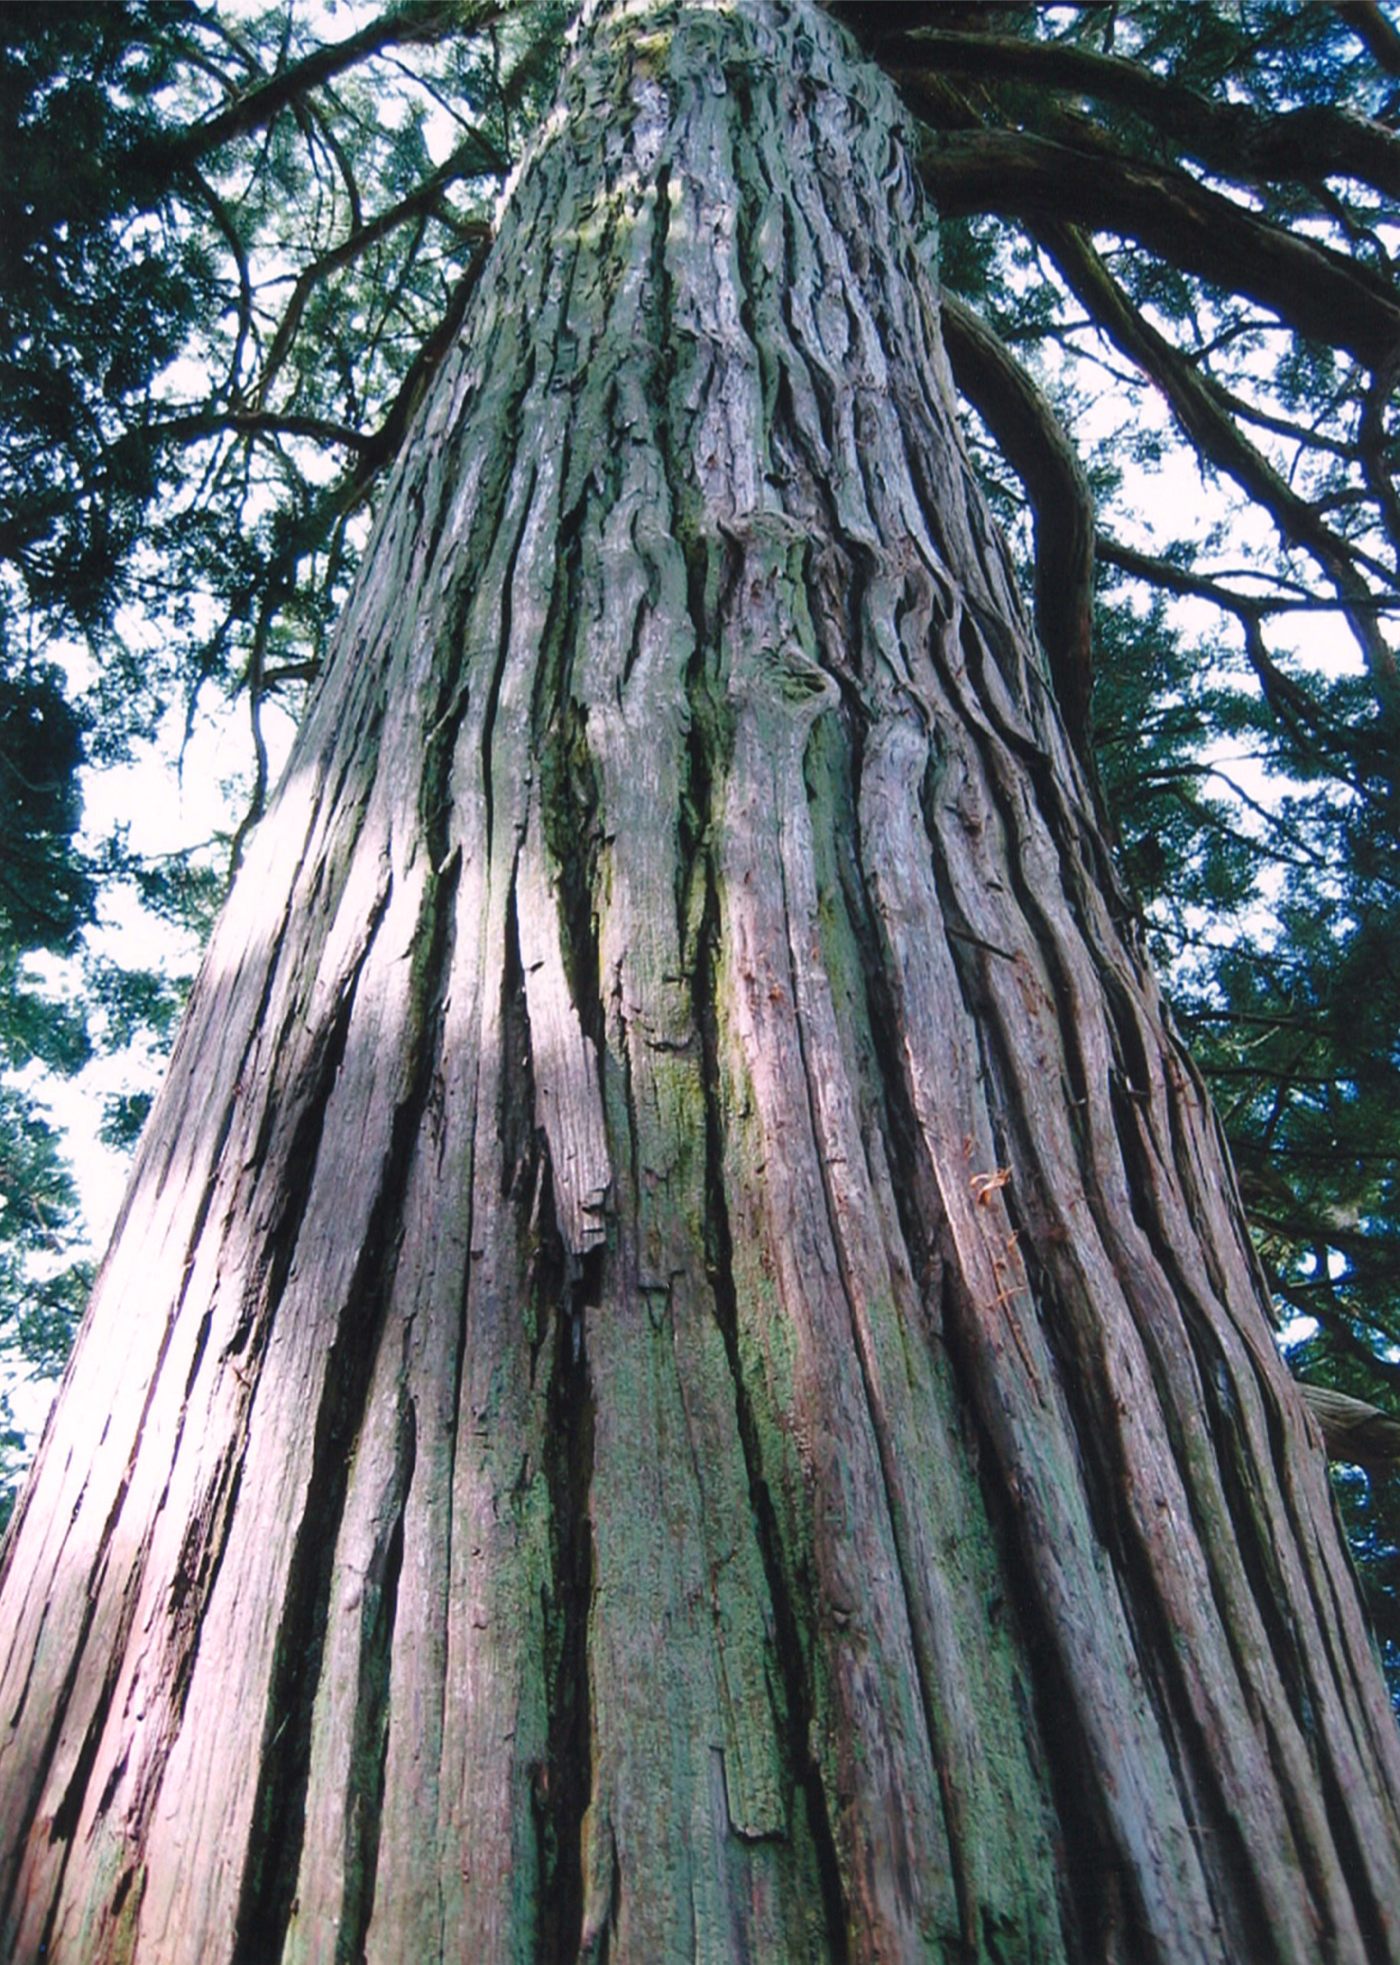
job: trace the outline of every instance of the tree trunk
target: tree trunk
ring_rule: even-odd
[[[284,783],[216,933],[95,1299],[5,1556],[0,1815],[4,1955],[22,1961],[742,1960],[1233,1961],[1400,1959],[1400,1753],[1331,1508],[1323,1456],[1280,1363],[1218,1130],[1138,956],[999,541],[969,478],[939,343],[933,243],[892,97],[808,0],[609,0],[587,15],[461,340],[441,363]]]

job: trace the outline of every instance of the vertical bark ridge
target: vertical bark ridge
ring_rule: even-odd
[[[1045,910],[1038,910],[1034,904],[1028,900],[1028,890],[1026,890],[1026,894],[1022,894],[1022,905],[1029,912],[1032,919],[1036,918],[1036,911],[1043,915]],[[1054,936],[1047,921],[1042,938],[1049,945],[1054,945]],[[1150,1566],[1150,1560],[1148,1560],[1148,1568],[1142,1572],[1142,1580],[1147,1583],[1152,1573],[1152,1566]],[[1162,1299],[1158,1305],[1158,1315],[1162,1315],[1162,1312],[1166,1306],[1166,1301],[1170,1301],[1170,1299]],[[1082,1361],[1089,1366],[1089,1370],[1093,1370],[1093,1365],[1096,1361],[1090,1356]],[[1216,1578],[1211,1578],[1211,1588],[1219,1588],[1219,1583]],[[1190,1288],[1185,1298],[1178,1295],[1178,1301],[1190,1301]],[[1139,1059],[1135,1059],[1131,1068],[1137,1074]],[[1229,1815],[1229,1810],[1225,1810],[1225,1820],[1233,1820],[1233,1816]],[[1078,1026],[1071,1026],[1066,1019],[1066,1028],[1078,1028]],[[1123,1100],[1119,1100],[1119,1111],[1123,1106]],[[1142,1191],[1142,1183],[1138,1182],[1138,1191]],[[1149,1622],[1145,1629],[1153,1629]],[[1079,1017],[1079,1024],[1083,1023],[1083,1018]],[[1015,859],[1013,859],[1013,865],[1015,865]],[[1015,1073],[1013,1073],[1013,1079],[1015,1079]],[[1229,1622],[1225,1627],[1229,1628]],[[1251,1941],[1256,1941],[1256,1939],[1251,1939]]]
[[[920,1061],[940,1054],[935,1030],[957,1033],[961,1015],[951,963],[936,962],[935,922],[922,920],[936,902],[908,880],[919,859],[898,835],[916,821],[922,745],[911,729],[903,739],[904,758],[868,758],[863,780],[863,827],[877,910],[884,923],[920,921],[924,958],[940,977],[940,995],[926,1001],[916,978],[904,985],[893,968],[913,1104],[947,1214],[962,1286],[953,1298],[962,1314],[959,1336],[982,1419],[1007,1479],[1026,1558],[1056,1641],[1092,1761],[1114,1771],[1103,1792],[1129,1891],[1139,1896],[1140,1943],[1171,1956],[1205,1955],[1211,1923],[1203,1881],[1134,1671],[1109,1663],[1118,1651],[1131,1648],[1114,1588],[1084,1513],[1087,1501],[1058,1469],[1051,1450],[1062,1421],[1054,1375],[1038,1329],[1019,1316],[1020,1289],[1003,1281],[991,1258],[1012,1233],[999,1195],[1006,1182],[979,1101],[960,1061],[963,1040],[950,1037],[958,1092],[937,1103]],[[1146,1820],[1153,1820],[1153,1855],[1145,1861],[1142,1838]],[[1022,1359],[1026,1380],[1010,1362]],[[1098,1683],[1095,1660],[1109,1682]]]
[[[1231,1602],[1225,1606],[1227,1614],[1222,1621],[1227,1630],[1239,1628],[1243,1624],[1247,1629],[1249,1620],[1247,1615],[1242,1615],[1238,1590]],[[1153,1193],[1156,1172],[1138,1159],[1134,1167],[1137,1176],[1136,1190],[1140,1195]],[[1194,1286],[1177,1271],[1175,1296],[1184,1306],[1191,1306],[1195,1297]],[[1267,1605],[1273,1595],[1273,1590],[1267,1586],[1257,1590],[1258,1599]],[[1203,1311],[1199,1309],[1194,1312],[1201,1330],[1208,1330],[1210,1326]],[[1139,1044],[1131,1068],[1137,1073],[1144,1054]],[[1117,1103],[1120,1122],[1125,1101],[1120,1095]],[[1174,1246],[1184,1246],[1179,1233]],[[1246,1523],[1242,1521],[1241,1527],[1253,1527],[1252,1520]],[[1159,1301],[1158,1312],[1163,1307]],[[1118,987],[1116,977],[1113,984]]]
[[[236,1091],[225,1103],[215,1133],[209,1168],[200,1190],[190,1223],[179,1292],[169,1314],[159,1329],[160,1341],[141,1411],[127,1453],[128,1473],[139,1445],[146,1411],[159,1378],[164,1357],[185,1292],[196,1246],[208,1216],[217,1177],[217,1161],[229,1136],[237,1097]],[[100,1568],[107,1537],[120,1511],[120,1500],[108,1512],[88,1584],[91,1595],[91,1578]],[[83,1504],[85,1489],[80,1485],[72,1495],[65,1518],[65,1535]],[[29,1679],[27,1674],[11,1719],[12,1726],[23,1714]],[[0,1556],[0,1577],[4,1574],[10,1562],[13,1539],[8,1539]],[[265,1010],[273,972],[270,966],[254,1026]],[[23,1635],[21,1627],[11,1633],[9,1659],[11,1666]],[[286,931],[287,917],[285,909],[281,924],[273,939],[274,954]],[[21,1520],[28,1505],[27,1489],[21,1496],[15,1521]],[[203,1337],[208,1333],[206,1323],[200,1326],[200,1337],[195,1346],[195,1358],[202,1354]],[[39,1606],[41,1628],[50,1606],[45,1599]],[[240,1072],[254,1038],[250,1032],[240,1064]],[[123,1204],[123,1220],[132,1205],[129,1197]],[[148,1141],[144,1150],[150,1155],[156,1151],[154,1143]],[[61,1714],[49,1715],[57,1723],[61,1723]],[[30,1669],[31,1673],[39,1654],[35,1651]],[[61,1544],[58,1554],[61,1560],[65,1550]],[[164,1185],[164,1172],[159,1178]]]
[[[1012,1083],[1025,1083],[1016,1078],[1018,1077],[1014,1070],[1009,1073],[1009,1080]],[[1066,1028],[1072,1028],[1070,1021],[1066,1017]],[[1024,895],[1021,899],[1024,900]],[[1002,940],[1005,941],[1005,936]]]
[[[552,1608],[546,1660],[549,1724],[545,1758],[537,1770],[534,1803],[538,1820],[542,1898],[536,1953],[539,1964],[585,1954],[585,1821],[593,1787],[588,1651],[588,1623],[594,1566],[588,1504],[593,1466],[593,1414],[588,1362],[583,1349],[583,1330],[590,1297],[596,1297],[598,1261],[594,1256],[577,1276],[565,1279],[557,1317],[550,1403],[552,1449],[547,1472],[551,1506]],[[610,1902],[603,1929],[614,1923]]]
[[[839,1111],[841,1098],[829,1059],[845,1055],[854,1087],[869,1077],[868,1015],[851,973],[842,999],[861,1014],[858,1027],[839,1032],[825,1021],[835,1006],[817,981],[818,1004],[802,1006],[801,965],[796,947],[789,950],[799,974],[799,1010],[813,1028],[802,1044],[803,1069],[819,1134],[829,1219],[851,1315],[851,1334],[866,1401],[874,1422],[885,1501],[894,1533],[900,1586],[913,1639],[925,1728],[936,1765],[962,1940],[975,1957],[1006,1875],[996,1873],[1016,1855],[1002,1848],[993,1856],[972,1827],[993,1815],[985,1770],[989,1759],[975,1714],[996,1708],[994,1695],[1009,1696],[989,1671],[972,1697],[968,1664],[946,1634],[965,1625],[967,1606],[960,1603],[954,1538],[935,1547],[930,1524],[946,1521],[956,1502],[952,1490],[911,1479],[908,1469],[924,1458],[910,1449],[923,1444],[911,1394],[936,1403],[935,1382],[917,1369],[909,1341],[917,1322],[908,1252],[892,1239],[872,1247],[881,1221],[893,1210],[890,1176],[878,1129]],[[847,963],[831,959],[849,936],[849,958],[858,956],[849,923],[836,916],[827,932],[827,975],[840,978]],[[881,1267],[894,1287],[888,1310],[881,1302]],[[822,803],[809,775],[808,796],[817,813]],[[1021,1805],[1033,1808],[1027,1779]],[[830,871],[828,894],[840,891]],[[831,824],[828,838],[843,830]],[[1009,1793],[996,1798],[1008,1807]]]
[[[111,1563],[110,1550],[131,1500],[132,1482],[143,1472],[148,1483],[161,1481],[160,1456],[148,1453],[143,1464],[137,1454],[164,1401],[174,1414],[169,1458],[177,1458],[185,1429],[194,1361],[178,1342],[177,1314],[188,1292],[195,1246],[211,1211],[218,1180],[213,1171],[196,1182],[192,1223],[173,1228],[171,1239],[182,1238],[186,1251],[179,1265],[174,1311],[165,1319],[128,1447],[125,1469],[96,1541],[86,1585],[81,1637],[74,1642],[70,1687],[96,1644],[105,1660],[122,1660],[129,1634],[140,1628],[139,1605],[167,1587],[164,1571],[149,1584],[145,1574],[157,1526],[150,1522],[137,1545],[125,1552],[121,1589],[107,1598],[119,1621],[115,1628],[102,1612],[103,1583]],[[47,1844],[63,1865],[87,1797],[88,1778],[98,1770],[104,1796],[129,1765],[138,1786],[149,1786],[145,1755],[121,1745],[114,1769],[97,1761],[96,1746],[118,1685],[115,1662],[96,1672],[86,1665],[88,1692],[101,1688],[99,1706],[76,1719],[69,1713],[67,1691],[54,1702],[49,1724],[50,1745],[37,1760],[32,1806],[39,1807],[44,1783],[52,1784],[50,1761],[65,1733],[78,1745],[76,1761],[60,1759],[57,1770],[66,1782]],[[171,1723],[176,1726],[192,1648],[197,1641],[198,1611],[186,1604],[188,1576],[178,1565],[167,1586],[174,1614],[165,1649],[154,1669],[152,1698],[162,1706],[172,1699]],[[47,1885],[31,1870],[19,1882],[10,1915],[24,1945],[32,1941],[35,1917],[46,1900]],[[226,1142],[240,1083],[224,1111],[216,1131],[217,1151]],[[250,980],[262,1013],[270,1001],[270,983],[256,971]],[[193,1350],[196,1358],[204,1352],[208,1331],[207,1316],[194,1331]],[[147,1159],[158,1163],[164,1144],[158,1136],[146,1142]],[[85,1486],[76,1496],[69,1519],[72,1533],[86,1494]],[[156,1504],[157,1518],[170,1482],[167,1471]],[[286,933],[286,916],[271,941],[275,951]],[[154,1176],[158,1192],[167,1183],[163,1168]],[[212,1568],[217,1569],[219,1550],[215,1531]],[[193,1321],[186,1316],[182,1329],[188,1340]],[[186,1526],[182,1554],[188,1546],[190,1530]],[[183,1376],[183,1389],[177,1396],[174,1385]]]
[[[734,1256],[724,1179],[724,1108],[719,1060],[716,977],[719,930],[717,896],[710,878],[696,956],[697,1023],[702,1047],[706,1136],[708,1266],[734,1392],[736,1415],[775,1632],[776,1662],[781,1675],[788,1761],[805,1806],[821,1894],[827,1955],[834,1965],[846,1965],[849,1912],[826,1792],[813,1746],[810,1649],[801,1638],[804,1623],[785,1571],[774,1504],[765,1473],[761,1442],[740,1354]]]
[[[404,1499],[412,1484],[416,1451],[416,1420],[412,1402],[400,1398],[395,1463],[378,1511],[380,1530],[363,1583],[360,1643],[342,1861],[344,1884],[335,1943],[336,1965],[360,1965],[373,1906],[384,1787],[389,1714],[390,1664],[404,1548]]]
[[[454,859],[425,896],[427,920],[418,924],[418,971],[410,1014],[417,1026],[408,1053],[417,1063],[395,1115],[378,1192],[370,1209],[342,1317],[331,1344],[313,1423],[313,1443],[301,1514],[288,1565],[273,1668],[269,1678],[257,1783],[235,1918],[232,1955],[234,1965],[253,1965],[280,1956],[293,1910],[305,1823],[312,1748],[312,1722],[341,1522],[355,1445],[360,1434],[397,1253],[397,1232],[408,1175],[437,1059],[432,1027],[440,1011],[440,987],[448,953],[458,863]],[[349,1814],[359,1798],[351,1791]]]
[[[850,605],[859,620],[873,578],[879,581],[879,567],[873,552],[878,532],[865,506],[870,501],[865,494],[865,475],[861,466],[861,447],[855,437],[863,409],[858,393],[853,394],[839,362],[831,362],[820,354],[809,373],[814,377],[814,401],[818,401],[819,437],[806,440],[807,453],[815,439],[830,447],[835,441],[844,451],[844,471],[836,471],[836,489],[852,562],[868,570],[854,585]],[[823,287],[828,295],[847,295],[869,267],[869,261],[852,266],[844,249],[837,251]],[[778,302],[783,324],[779,330],[785,361],[800,364],[805,361],[794,347],[794,308],[785,298]],[[852,704],[862,697],[838,649],[829,647],[823,650]],[[838,233],[838,243],[852,240],[851,252],[859,254],[859,243],[870,234],[865,226],[849,212],[837,212],[846,223]],[[811,298],[812,276],[798,278],[788,256],[787,276],[778,293]],[[946,1652],[940,1659],[944,1679],[953,1684],[959,1676],[953,1656]],[[978,1837],[965,1837],[961,1863],[975,1863]],[[945,1767],[939,1772],[950,1807],[957,1802]],[[860,380],[862,370],[875,368],[875,356],[868,354],[854,365]],[[979,1823],[984,1850],[988,1824],[984,1813]],[[846,304],[847,323],[858,325],[848,300]],[[827,477],[833,472],[829,453],[822,466]],[[933,1736],[940,1757],[948,1744]],[[996,1868],[995,1859],[987,1854],[987,1872]],[[889,1467],[889,1444],[885,1443],[881,1449]],[[811,503],[818,514],[823,504],[819,497]],[[763,223],[755,224],[755,234],[763,233]],[[899,1509],[893,1509],[894,1522],[899,1524]],[[886,1434],[884,1425],[877,1425],[877,1434]],[[818,1055],[829,1055],[818,1042]],[[824,214],[822,224],[830,227],[830,218]],[[978,1940],[971,1933],[966,1936],[970,1944]],[[930,1672],[925,1672],[924,1685],[930,1683]],[[838,180],[838,198],[845,187]],[[785,495],[790,495],[790,483],[785,483]],[[849,350],[842,347],[841,356],[849,356]],[[869,334],[865,334],[865,346],[869,347]],[[969,1922],[963,1909],[963,1925]],[[811,335],[814,342],[821,342],[816,334]]]

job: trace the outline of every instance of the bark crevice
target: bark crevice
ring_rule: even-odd
[[[440,875],[430,878],[418,971],[414,1063],[407,1093],[395,1114],[388,1150],[347,1295],[328,1354],[314,1421],[310,1471],[287,1571],[274,1663],[268,1685],[257,1784],[236,1913],[232,1951],[233,1965],[261,1965],[280,1956],[293,1913],[302,1851],[315,1703],[336,1565],[337,1537],[397,1261],[401,1212],[436,1065],[435,1027],[441,1012],[441,986],[450,949],[452,904],[461,862],[454,857]],[[288,1270],[295,1243],[284,1251]]]
[[[535,1953],[539,1965],[581,1956],[586,1905],[585,1825],[593,1795],[594,1775],[591,1731],[589,1626],[593,1589],[594,1556],[589,1501],[593,1470],[594,1409],[586,1337],[589,1312],[597,1313],[605,1253],[600,1247],[578,1258],[566,1253],[561,1273],[541,1278],[542,1288],[556,1303],[553,1363],[548,1398],[549,1432],[544,1473],[550,1497],[551,1576],[546,1615],[546,1679],[549,1713],[545,1761],[536,1769],[532,1796],[543,1886]],[[557,1248],[560,1240],[552,1222],[541,1223],[543,1247]]]
[[[781,1678],[786,1749],[791,1776],[804,1804],[800,1815],[795,1808],[791,1833],[810,1836],[819,1880],[830,1965],[848,1965],[849,1908],[823,1774],[813,1751],[813,1705],[809,1681],[810,1663],[801,1635],[803,1624],[796,1599],[801,1579],[789,1578],[775,1506],[766,1480],[759,1434],[739,1347],[739,1317],[728,1199],[725,1186],[725,1117],[718,1045],[716,989],[720,939],[719,908],[713,865],[707,865],[705,903],[699,935],[694,983],[694,1016],[700,1039],[705,1118],[707,1273],[734,1390],[736,1416],[773,1624],[774,1651]]]
[[[374,1902],[390,1713],[393,1639],[404,1552],[404,1507],[412,1484],[417,1453],[417,1424],[413,1402],[404,1394],[399,1405],[393,1470],[378,1510],[378,1533],[361,1585],[358,1682],[349,1765],[342,1863],[344,1880],[334,1965],[362,1965]]]

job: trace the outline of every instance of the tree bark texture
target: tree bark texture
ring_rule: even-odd
[[[391,489],[332,663],[212,944],[95,1299],[4,1559],[0,1950],[17,1961],[275,1961],[1338,1960],[1400,1959],[1397,1739],[1333,1517],[1322,1453],[1278,1360],[1218,1128],[1135,950],[1000,542],[969,479],[939,341],[934,239],[890,92],[807,0],[613,0],[587,14],[459,342],[445,355]]]

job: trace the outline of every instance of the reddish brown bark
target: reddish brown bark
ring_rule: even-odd
[[[1322,1455],[1279,1361],[1218,1131],[1136,951],[1033,640],[957,439],[938,331],[932,240],[891,96],[815,9],[612,0],[589,15],[462,332],[434,379],[293,760],[215,936],[99,1287],[6,1554],[1,1597],[0,1916],[17,1960],[549,1959],[1354,1960],[1399,1957],[1398,1743],[1334,1521]]]

